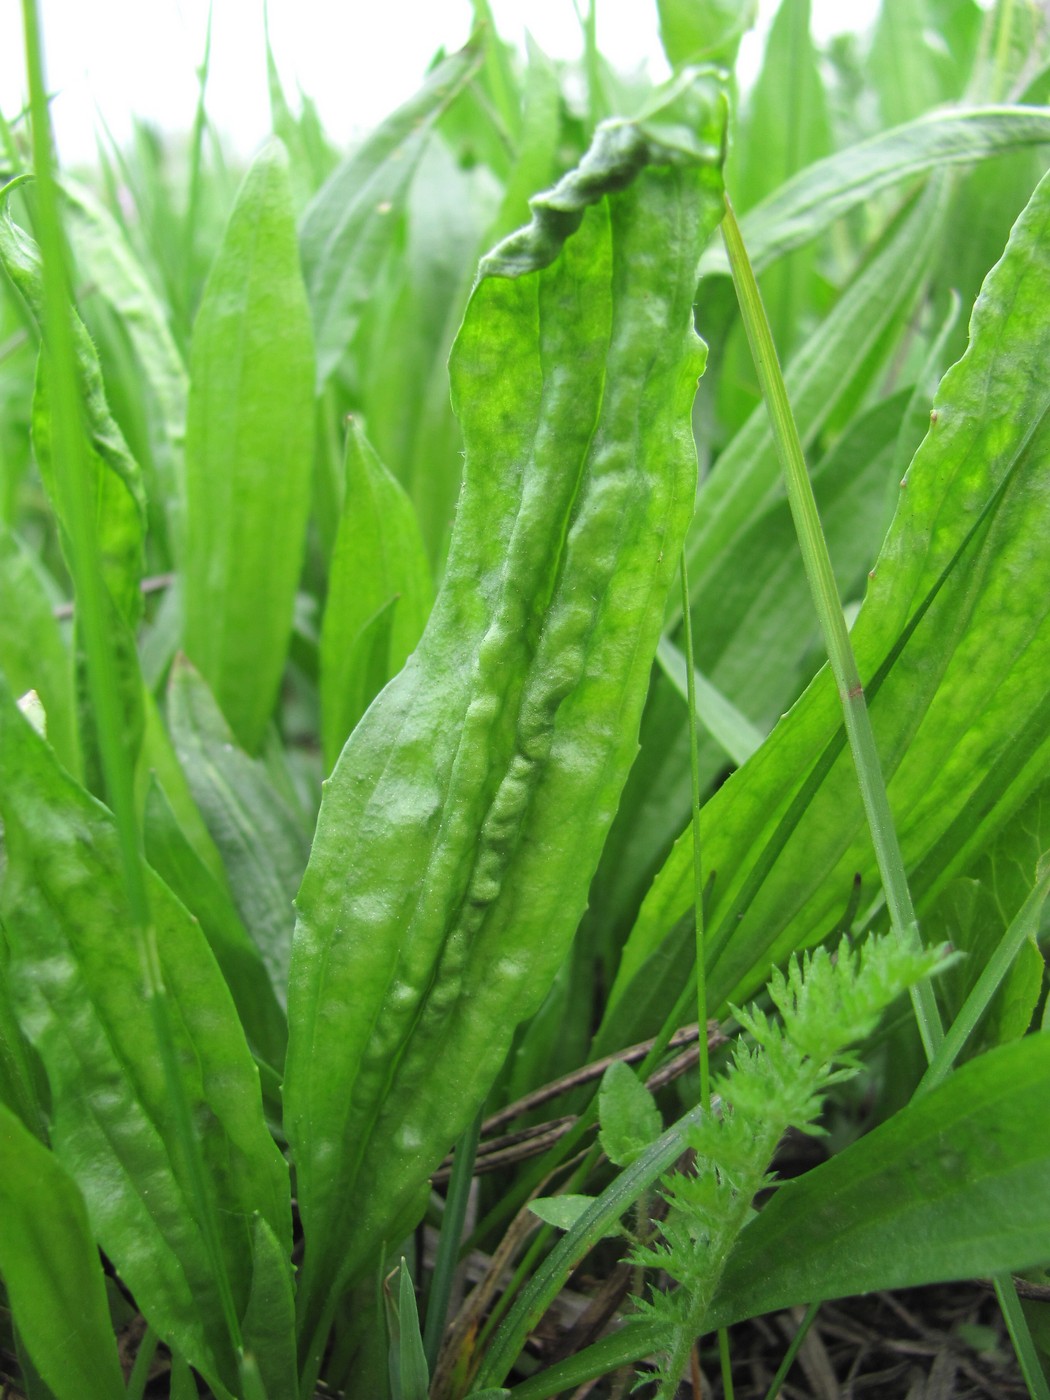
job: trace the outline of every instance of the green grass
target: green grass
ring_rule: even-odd
[[[188,143],[139,127],[128,150],[107,142],[81,182],[54,168],[35,0],[25,0],[30,110],[5,114],[0,224],[0,1062],[2,1355],[32,1400],[142,1396],[151,1347],[171,1359],[167,1394],[312,1400],[319,1379],[357,1400],[553,1395],[626,1366],[651,1364],[647,1393],[672,1396],[699,1335],[769,1311],[870,1290],[992,1275],[1030,1392],[1046,1396],[1045,1305],[1020,1305],[1011,1277],[1050,1262],[1046,966],[1050,777],[1047,359],[1050,354],[1050,36],[1026,6],[884,0],[874,32],[814,46],[806,0],[783,0],[750,92],[731,79],[747,9],[660,0],[660,35],[675,76],[660,89],[608,65],[593,12],[582,13],[579,64],[511,51],[480,2],[472,42],[437,58],[418,93],[345,156],[331,149],[310,102],[289,103],[269,54],[273,134],[243,172],[227,164],[209,126],[206,59]],[[608,1271],[610,1232],[633,1259],[619,1330],[532,1374],[521,1348],[578,1266]],[[848,1145],[750,1211],[786,1127],[817,1131],[830,1113]],[[130,1305],[148,1324],[146,1358],[122,1378],[114,1334]],[[673,1032],[711,1016],[699,1071],[674,1060]],[[456,1289],[456,1258],[468,1241],[490,1261],[473,1293]],[[875,1127],[865,1134],[846,1080],[859,1076]],[[492,1173],[490,1141],[513,1126],[537,1139],[510,1142]],[[430,1182],[456,1145],[448,1191]],[[910,988],[918,1035],[897,1002]]]

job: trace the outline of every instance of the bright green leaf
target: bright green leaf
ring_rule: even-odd
[[[344,505],[331,561],[328,593],[321,633],[321,681],[322,731],[326,770],[330,771],[345,741],[378,690],[397,673],[420,638],[433,598],[428,564],[411,502],[386,470],[355,420],[348,427]],[[377,657],[367,634],[368,625],[394,599]]]
[[[534,1198],[528,1202],[528,1209],[545,1223],[563,1231],[572,1230],[583,1214],[594,1205],[595,1200],[593,1196],[574,1194],[564,1194],[555,1196]],[[605,1232],[602,1238],[618,1238],[622,1232],[616,1227]]]
[[[54,1151],[83,1192],[93,1232],[156,1330],[182,1350],[214,1385],[234,1386],[235,1371],[209,1256],[192,1204],[195,1198],[157,1045],[138,944],[132,938],[116,830],[110,813],[68,778],[0,685],[0,746],[5,756],[0,798],[9,868],[2,887],[3,921],[11,944],[11,993],[23,1028],[46,1068],[51,1100],[50,1130]],[[201,1133],[199,1148],[221,1226],[221,1244],[235,1300],[246,1304],[250,1272],[249,1222],[259,1211],[280,1240],[290,1239],[289,1175],[263,1120],[258,1078],[228,991],[197,924],[155,875],[146,883],[185,1097]]]
[[[434,123],[477,69],[479,54],[476,46],[469,46],[440,63],[417,94],[384,121],[358,149],[335,169],[308,207],[302,221],[302,257],[316,337],[318,382],[323,386],[343,358],[373,292],[376,279],[389,250],[390,228],[404,201],[414,169]]]
[[[1045,770],[1050,727],[1046,687],[1050,561],[1039,543],[1046,506],[1046,462],[1050,449],[1045,382],[1034,368],[1050,350],[1050,181],[1043,180],[975,306],[969,352],[945,377],[937,396],[931,429],[911,465],[899,507],[852,635],[862,674],[869,681],[908,627],[914,629],[872,700],[872,715],[906,863],[912,869],[929,859],[922,886],[928,893],[970,849],[975,854],[1025,799]],[[703,812],[705,864],[717,871],[709,923],[712,1003],[745,996],[790,949],[825,936],[845,908],[856,873],[874,895],[874,864],[850,760],[837,745],[839,699],[824,672],[751,760],[721,788]],[[616,996],[692,903],[691,840],[681,840],[648,895],[619,974]]]
[[[620,1061],[614,1061],[603,1077],[599,1094],[600,1140],[604,1151],[615,1166],[626,1167],[645,1151],[660,1134],[663,1127],[662,1118],[651,1093],[630,1067]]]
[[[245,1353],[250,1354],[268,1400],[293,1399],[297,1392],[297,1369],[293,1271],[286,1244],[282,1245],[267,1222],[259,1215],[252,1220],[252,1272],[251,1289],[242,1322]]]
[[[834,154],[801,171],[740,220],[741,230],[756,272],[830,227],[838,218],[888,188],[946,165],[969,163],[1018,148],[1050,143],[1050,108],[983,107],[933,113]],[[729,274],[724,250],[713,245],[703,256],[699,275]]]
[[[186,651],[207,681],[243,748],[256,753],[274,706],[287,653],[310,500],[313,420],[313,357],[310,327],[283,147],[272,141],[256,159],[246,177],[209,278],[194,327],[186,444],[187,537],[183,588]]]
[[[470,1121],[505,1057],[515,1025],[539,1007],[571,939],[631,759],[665,599],[694,495],[695,455],[687,418],[703,356],[692,329],[693,255],[719,216],[720,87],[706,76],[679,84],[669,112],[603,128],[584,168],[533,202],[534,222],[485,259],[451,362],[453,395],[467,444],[466,475],[444,582],[419,647],[355,729],[326,787],[315,842],[300,895],[289,995],[290,1038],[284,1101],[307,1243],[300,1295],[306,1346],[318,1346],[329,1296],[406,1223],[428,1173]]]

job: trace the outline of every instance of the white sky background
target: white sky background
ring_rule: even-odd
[[[52,108],[62,160],[68,165],[93,161],[99,110],[118,142],[128,137],[132,112],[167,130],[186,131],[192,123],[197,93],[195,72],[203,53],[208,0],[41,0],[49,88],[60,94]],[[297,84],[317,103],[326,132],[339,148],[380,120],[416,90],[437,47],[457,48],[467,39],[471,20],[470,0],[269,0],[271,40],[286,91],[293,100]],[[243,155],[249,155],[270,132],[261,0],[215,0],[208,98],[209,117]],[[630,70],[647,61],[656,79],[665,72],[658,40],[655,0],[598,0],[598,43],[613,65]],[[521,45],[526,25],[541,48],[554,58],[572,58],[580,52],[580,35],[572,0],[490,0],[500,35]],[[24,101],[21,7],[17,0],[0,0],[0,109],[10,121]],[[844,29],[862,29],[873,20],[879,0],[813,0],[813,30],[820,39]],[[747,39],[741,54],[741,77],[758,69],[761,44],[777,0],[762,0],[763,23]]]

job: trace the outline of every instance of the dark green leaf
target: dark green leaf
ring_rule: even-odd
[[[1050,1115],[1046,1111],[1046,1090],[1050,1077],[1050,1037],[1033,1036],[992,1051],[960,1068],[946,1083],[821,1166],[782,1187],[744,1233],[730,1258],[706,1326],[712,1328],[787,1306],[868,1291],[901,1288],[1029,1268],[1050,1258]]]
[[[125,1392],[107,1305],[103,1274],[81,1194],[61,1164],[7,1109],[0,1105],[0,1209],[4,1222],[0,1237],[0,1269],[16,1327],[38,1371],[58,1400],[119,1400]]]

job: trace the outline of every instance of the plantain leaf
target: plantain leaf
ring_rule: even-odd
[[[321,635],[321,678],[322,734],[326,771],[332,770],[342,746],[376,693],[402,666],[421,635],[432,600],[430,572],[411,501],[383,465],[355,420],[348,427],[344,507],[331,560],[328,593]],[[368,645],[367,626],[391,600],[396,600],[373,665],[373,647]]]
[[[47,737],[68,771],[78,774],[80,761],[76,724],[72,658],[53,614],[46,576],[37,560],[21,539],[0,522],[0,662],[0,668],[13,692],[20,695],[31,689],[37,692],[47,717]]]
[[[661,44],[668,60],[676,69],[688,64],[710,62],[732,68],[741,39],[754,23],[758,12],[757,0],[701,0],[658,0]]]
[[[271,1400],[295,1397],[297,1390],[297,1377],[293,1272],[286,1245],[282,1245],[262,1216],[256,1216],[252,1223],[252,1255],[253,1259],[251,1291],[243,1320],[244,1352],[252,1357],[261,1382],[260,1394]]]
[[[1050,351],[1050,180],[1044,179],[1014,229],[1004,257],[989,275],[974,311],[968,353],[946,375],[937,394],[931,429],[911,464],[896,515],[852,635],[863,677],[883,669],[871,711],[906,864],[922,876],[919,887],[928,902],[951,874],[962,871],[1037,785],[1050,763],[1050,709],[1044,680],[1050,661],[1050,560],[1040,543],[1048,492],[1050,397],[1036,367]],[[716,873],[710,920],[709,992],[716,1006],[729,996],[739,1001],[792,949],[823,937],[845,905],[856,874],[873,891],[876,874],[850,759],[842,753],[838,698],[825,671],[752,759],[708,803],[703,816],[705,864]],[[645,900],[612,995],[619,998],[692,902],[691,837],[679,841]]]
[[[255,160],[240,191],[204,293],[193,334],[186,445],[187,531],[183,588],[185,650],[206,679],[240,744],[251,753],[258,751],[276,699],[288,647],[310,503],[313,419],[313,357],[309,316],[301,274],[285,152],[275,140]]]
[[[37,1371],[58,1400],[119,1400],[125,1393],[107,1302],[103,1273],[81,1193],[55,1156],[36,1139],[9,1110],[0,1103],[0,1207],[5,1225],[0,1233],[0,1269],[15,1325]]]
[[[643,122],[605,125],[580,169],[533,203],[533,223],[485,259],[451,362],[453,397],[467,444],[467,467],[445,579],[419,647],[354,731],[325,790],[315,843],[300,893],[289,993],[290,1038],[284,1103],[307,1245],[299,1296],[303,1343],[316,1358],[333,1294],[417,1216],[427,1175],[469,1123],[505,1057],[515,1024],[538,1008],[564,956],[631,759],[666,593],[693,501],[696,462],[687,416],[702,358],[692,327],[693,255],[720,215],[721,90],[715,78],[688,75]]]
[[[141,614],[139,584],[143,569],[143,541],[146,522],[146,502],[140,472],[107,405],[97,354],[82,321],[72,312],[72,331],[78,383],[84,407],[87,451],[97,512],[96,527],[101,569],[108,590],[124,624],[133,629]],[[39,251],[30,237],[11,220],[7,197],[19,181],[13,181],[0,190],[0,263],[24,302],[37,329],[42,333],[45,322],[42,271]],[[33,411],[33,442],[38,468],[61,527],[68,531],[68,504],[62,497],[52,463],[51,442],[51,411],[46,346],[39,360]]]
[[[168,710],[174,745],[188,785],[223,861],[226,879],[239,914],[264,963],[280,1006],[284,1006],[294,917],[292,902],[306,862],[307,842],[298,818],[273,782],[263,760],[250,758],[238,747],[206,684],[185,658],[176,658],[169,681]]]
[[[153,462],[157,476],[150,489],[150,510],[161,508],[169,518],[177,546],[185,504],[182,468],[188,382],[187,372],[167,322],[164,309],[120,227],[91,191],[76,181],[66,180],[64,184],[71,240],[82,275],[115,311],[134,355],[135,378],[140,377],[146,393]]]
[[[218,880],[200,858],[182,830],[162,786],[153,781],[145,803],[143,834],[147,860],[198,921],[233,997],[246,1037],[255,1054],[278,1072],[283,1065],[287,1033],[286,1022],[259,949],[245,929],[225,881]]]
[[[318,383],[323,386],[342,360],[374,290],[376,279],[390,249],[390,233],[405,199],[414,170],[435,122],[476,72],[481,56],[476,43],[445,59],[430,75],[420,91],[382,123],[365,142],[333,171],[306,210],[302,222],[302,258],[316,338]]]
[[[51,1096],[51,1137],[55,1153],[83,1192],[94,1234],[160,1335],[177,1347],[220,1393],[233,1388],[236,1374],[208,1253],[193,1207],[194,1195],[157,1049],[152,1011],[143,993],[142,953],[127,931],[134,925],[126,903],[117,834],[110,814],[66,776],[0,683],[0,750],[4,755],[0,808],[9,865],[2,889],[2,915],[11,945],[11,995],[27,1037],[45,1065]],[[221,1244],[235,1304],[243,1311],[250,1285],[250,1227],[256,1211],[290,1250],[290,1209],[288,1171],[262,1119],[259,1080],[225,985],[200,928],[151,871],[148,887],[160,967],[169,1002],[177,1055],[222,1233]]]
[[[791,1305],[869,1291],[894,1289],[1030,1268],[1050,1258],[1050,1115],[1046,1111],[1046,1087],[1050,1079],[1050,1037],[1037,1035],[994,1050],[965,1065],[942,1085],[819,1167],[784,1185],[745,1230],[731,1255],[705,1326],[712,1328]]]

